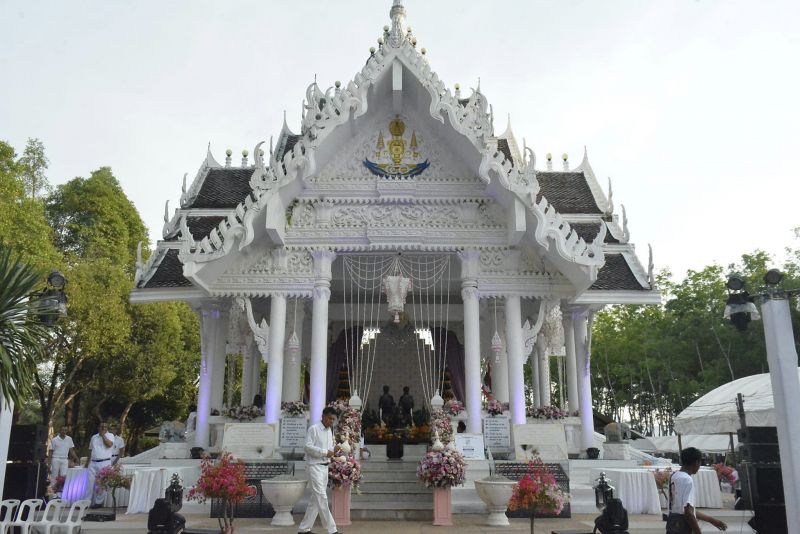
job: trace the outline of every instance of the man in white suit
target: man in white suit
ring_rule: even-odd
[[[323,528],[327,529],[328,534],[339,534],[333,518],[328,506],[328,502],[326,490],[328,481],[328,465],[335,455],[335,445],[332,430],[337,418],[336,411],[328,406],[323,411],[321,422],[310,426],[307,433],[305,449],[311,495],[305,515],[299,526],[299,534],[309,534],[319,514]]]

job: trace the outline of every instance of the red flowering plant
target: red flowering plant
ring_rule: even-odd
[[[463,484],[465,479],[466,464],[463,455],[449,445],[448,447],[440,451],[430,450],[420,461],[417,471],[417,477],[419,481],[427,487],[438,487],[443,488]]]
[[[512,511],[522,509],[530,511],[530,533],[534,534],[534,519],[536,511],[545,513],[559,515],[563,509],[568,497],[559,487],[554,476],[537,454],[528,464],[528,471],[514,486],[511,499],[508,507]]]
[[[230,453],[224,452],[216,463],[210,458],[204,458],[201,465],[201,474],[196,485],[189,490],[186,498],[203,503],[208,499],[214,498],[222,500],[223,508],[223,517],[219,518],[220,528],[227,532],[232,530],[234,520],[233,505],[240,503],[246,498],[256,495],[256,487],[246,484],[245,473],[245,465],[243,461],[235,459]]]
[[[102,489],[111,491],[113,508],[116,510],[116,497],[115,493],[118,488],[130,489],[132,476],[128,475],[123,475],[121,465],[117,463],[103,468],[99,472],[95,480],[95,484]]]

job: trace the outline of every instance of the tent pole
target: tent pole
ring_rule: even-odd
[[[679,455],[682,454],[682,437],[681,433],[679,433],[677,434],[678,442],[678,449]]]

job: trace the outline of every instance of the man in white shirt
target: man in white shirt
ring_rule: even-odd
[[[720,530],[726,530],[727,526],[724,522],[695,510],[695,496],[693,480],[691,475],[696,474],[701,465],[702,452],[692,446],[681,451],[681,469],[673,474],[670,479],[669,513],[666,534],[702,534],[698,520],[707,521]]]
[[[119,459],[124,457],[125,449],[126,444],[119,431],[119,427],[115,425],[110,428],[110,432],[114,435],[113,445],[113,449],[111,457],[112,459],[112,465],[118,463]]]
[[[48,453],[48,459],[50,467],[50,475],[53,480],[59,476],[66,476],[67,470],[69,466],[69,461],[71,458],[74,462],[78,462],[78,458],[75,452],[72,438],[67,435],[67,426],[62,426],[58,434],[51,441]]]
[[[318,514],[323,527],[330,534],[339,534],[331,513],[329,509],[326,490],[328,481],[328,464],[335,455],[335,444],[332,429],[337,417],[336,412],[333,408],[327,407],[323,410],[321,422],[310,426],[307,433],[305,449],[309,480],[309,486],[311,490],[308,507],[299,527],[299,534],[310,533]]]
[[[85,466],[90,470],[93,481],[102,468],[112,465],[112,456],[114,449],[114,435],[109,432],[106,423],[100,423],[97,434],[93,435],[89,443],[90,453]],[[106,498],[107,491],[102,490],[95,485],[92,508],[98,508],[102,506]]]

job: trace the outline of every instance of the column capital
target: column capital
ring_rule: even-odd
[[[330,299],[331,293],[329,285],[319,285],[314,287],[313,292],[313,298],[316,302],[316,300],[323,300],[327,301]]]
[[[477,285],[473,285],[463,285],[461,293],[463,301],[472,300],[478,300],[480,297],[480,293],[478,289]]]
[[[332,264],[336,257],[336,253],[334,251],[327,249],[315,249],[310,252],[314,262],[314,269],[315,283],[319,283],[321,281],[329,282],[332,277],[331,268]]]
[[[476,249],[466,249],[458,252],[458,256],[461,261],[461,276],[462,280],[472,280],[477,279],[480,271],[480,250]]]

